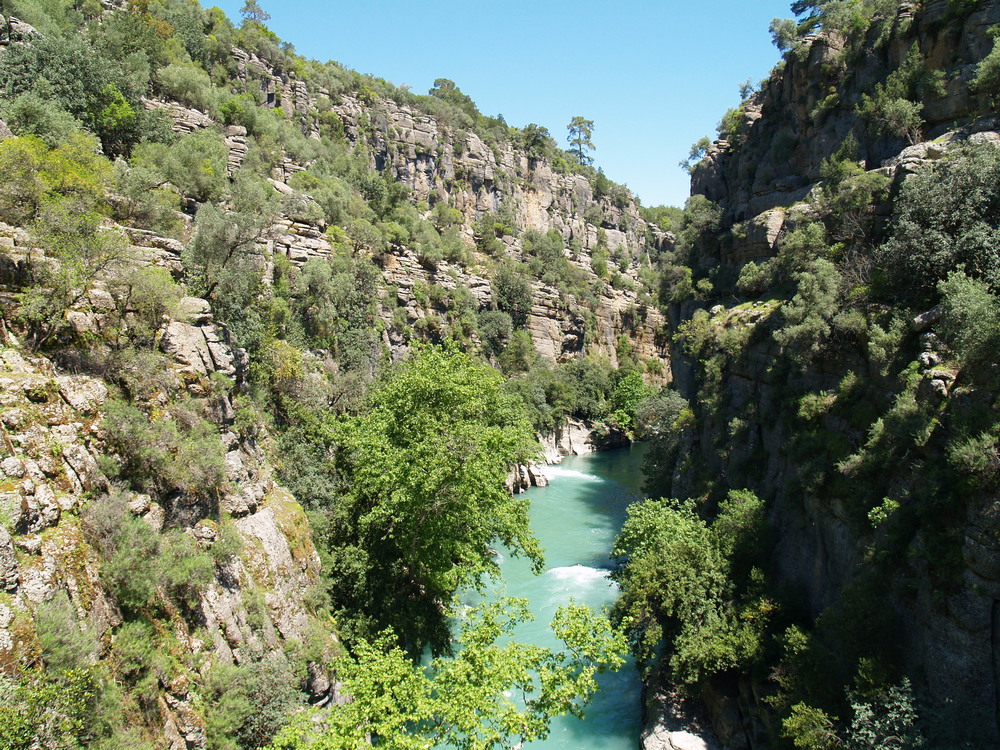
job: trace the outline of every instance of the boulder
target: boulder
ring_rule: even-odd
[[[18,588],[19,578],[18,562],[11,538],[5,527],[0,524],[0,589],[12,593]]]

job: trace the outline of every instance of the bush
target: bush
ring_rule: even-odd
[[[136,149],[135,164],[155,169],[184,196],[202,202],[219,200],[223,195],[226,187],[228,150],[220,133],[209,129],[201,129],[182,137],[170,146],[158,143],[147,143]]]
[[[508,261],[498,268],[491,281],[491,287],[494,304],[498,310],[509,315],[515,327],[520,327],[524,326],[530,313],[533,299],[532,286],[527,277],[523,274],[515,263]]]
[[[1000,37],[996,33],[996,27],[992,31],[994,38],[994,44],[990,53],[977,66],[975,76],[970,85],[970,89],[974,92],[989,96],[992,102],[996,102],[1000,96],[1000,41]]]
[[[942,297],[943,314],[940,329],[943,337],[954,349],[963,365],[992,364],[1000,339],[1000,300],[990,292],[986,284],[969,277],[962,270],[950,273],[946,280],[939,282],[938,289]]]
[[[896,203],[890,238],[878,251],[876,257],[895,290],[924,299],[932,298],[937,284],[964,264],[966,273],[984,281],[994,292],[1000,290],[1000,183],[1000,147],[985,145],[967,149],[953,158],[937,161],[904,182]]]
[[[208,75],[196,65],[173,63],[157,71],[155,78],[157,87],[161,93],[190,107],[209,113],[214,113],[216,109],[218,96],[213,87]]]
[[[98,643],[92,631],[79,619],[75,608],[64,591],[59,590],[51,600],[39,604],[35,612],[35,624],[42,656],[48,669],[60,672],[88,669],[96,659],[98,651]]]
[[[497,357],[504,350],[513,331],[513,322],[511,317],[508,313],[497,310],[482,311],[478,317],[478,325],[479,335],[486,351],[493,357]]]
[[[38,136],[48,147],[53,148],[65,142],[71,134],[82,127],[82,123],[51,100],[40,97],[36,92],[32,91],[20,95],[12,101],[0,104],[0,113],[15,136]]]
[[[154,421],[138,408],[123,401],[111,401],[106,405],[104,426],[109,446],[120,455],[124,473],[138,489],[162,493],[179,492],[189,496],[210,496],[222,489],[225,479],[225,448],[214,425],[205,420],[193,404],[181,403],[167,409]]]

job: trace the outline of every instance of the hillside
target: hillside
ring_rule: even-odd
[[[660,510],[647,535],[693,523],[704,524],[725,558],[664,575],[656,595],[629,589],[629,568],[655,564],[652,551],[633,541],[623,577],[626,613],[646,612],[673,644],[660,665],[660,679],[704,698],[728,747],[996,747],[997,743],[997,514],[996,229],[998,220],[995,32],[1000,15],[997,2],[797,2],[798,18],[771,25],[784,61],[722,121],[720,135],[692,168],[692,195],[685,212],[692,227],[665,266],[663,296],[675,335],[673,371],[679,394],[654,442],[648,480],[651,494],[691,499],[695,505]],[[730,579],[714,603],[689,615],[669,598],[687,575],[713,576],[720,565]],[[644,624],[632,632],[639,645],[650,629]]]
[[[536,480],[542,437],[550,455],[625,442],[636,429],[636,404],[671,378],[664,318],[655,304],[657,260],[674,237],[647,220],[630,192],[560,149],[542,127],[516,129],[483,114],[448,80],[423,97],[330,63],[322,65],[297,56],[265,27],[263,10],[251,3],[240,26],[190,1],[47,3],[9,2],[0,27],[0,273],[2,366],[0,420],[0,743],[14,747],[259,748],[301,711],[346,704],[351,660],[382,653],[401,671],[413,669],[400,650],[448,650],[450,600],[456,589],[496,571],[492,546],[498,538],[534,560],[539,556],[515,491]],[[566,712],[575,698],[593,691],[591,672],[614,662],[601,625],[574,611],[573,621],[590,631],[579,660],[549,664],[561,693],[534,710],[540,715]],[[424,526],[431,502],[448,507]],[[349,731],[371,734],[365,715]],[[537,668],[555,656],[532,652]]]
[[[770,27],[783,61],[721,119],[718,138],[692,148],[692,195],[684,209],[648,208],[537,124],[518,129],[483,113],[450,79],[439,79],[425,96],[337,65],[306,60],[270,31],[261,5],[247,1],[239,24],[190,0],[8,0],[0,18],[0,621],[0,746],[35,748],[510,747],[545,735],[553,716],[582,711],[601,671],[617,668],[630,647],[648,687],[644,748],[660,750],[696,700],[726,749],[1000,748],[1000,528],[998,524],[1000,347],[1000,3],[993,0],[800,0]],[[575,605],[558,610],[553,624],[564,650],[521,644],[507,636],[528,614],[519,600],[461,607],[456,592],[478,590],[499,571],[498,547],[543,569],[521,490],[544,479],[535,464],[567,453],[620,446],[638,437],[647,441],[646,500],[632,504],[607,573],[621,591],[609,619]]]

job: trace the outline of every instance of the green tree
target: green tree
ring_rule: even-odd
[[[271,19],[270,16],[260,5],[256,0],[246,0],[240,11],[240,13],[245,22],[251,22],[257,24],[262,24]]]
[[[241,172],[232,186],[231,197],[232,211],[226,211],[211,203],[202,204],[196,216],[194,241],[184,258],[196,290],[207,299],[222,298],[223,303],[244,304],[250,300],[235,298],[249,275],[260,271],[258,259],[254,252],[257,242],[261,240],[275,210],[273,190],[267,185]]]
[[[904,182],[897,200],[890,238],[876,253],[876,258],[891,283],[894,296],[901,290],[931,299],[938,283],[963,264],[967,275],[984,280],[994,292],[1000,290],[1000,191],[1000,148],[984,145],[966,150],[949,159],[936,162]]]
[[[679,166],[690,174],[694,172],[695,168],[702,160],[706,155],[711,145],[711,141],[706,135],[691,145],[687,158],[679,162]]]
[[[514,626],[531,618],[524,600],[510,599],[475,610],[465,620],[454,657],[433,659],[425,668],[417,665],[385,635],[372,643],[359,643],[353,656],[343,659],[337,674],[353,701],[325,712],[317,723],[315,713],[304,713],[274,740],[271,750],[329,750],[366,747],[377,736],[379,745],[404,750],[432,747],[453,747],[462,750],[486,750],[516,747],[547,736],[552,718],[568,713],[578,716],[597,688],[595,676],[622,664],[623,641],[604,618],[579,605],[561,607],[551,625],[566,649],[558,651],[508,640]]]
[[[925,101],[932,96],[944,95],[944,74],[940,71],[927,71],[918,43],[914,43],[898,68],[887,76],[885,82],[876,84],[873,94],[864,94],[857,108],[858,115],[867,120],[877,134],[886,134],[907,138],[911,144],[918,142],[921,136],[924,123],[922,115]]]
[[[513,261],[507,261],[498,268],[491,281],[491,289],[495,306],[499,310],[509,315],[515,327],[520,327],[524,326],[531,311],[533,297],[531,283],[525,275]]]
[[[713,541],[707,525],[697,517],[692,505],[674,501],[650,499],[629,507],[628,516],[612,550],[612,556],[629,560],[612,573],[612,578],[621,586],[621,595],[613,610],[613,619],[624,628],[640,666],[647,666],[662,638],[677,636],[685,624],[698,625],[729,590],[725,561]]]
[[[648,500],[632,505],[611,554],[623,561],[611,575],[620,585],[621,595],[612,612],[612,620],[623,627],[641,668],[647,668],[661,642],[666,644],[673,679],[680,685],[693,686],[709,675],[735,668],[746,669],[759,658],[770,603],[749,591],[737,598],[734,565],[752,559],[754,542],[762,530],[762,504],[750,492],[732,492],[722,506],[719,528],[707,525],[697,514],[692,501]]]
[[[567,139],[570,144],[570,152],[575,155],[579,165],[584,166],[593,163],[593,157],[589,154],[596,149],[591,140],[594,127],[594,122],[581,116],[574,116],[567,126],[568,134]]]
[[[447,645],[448,628],[442,609],[460,586],[479,585],[484,576],[499,572],[491,548],[500,542],[514,553],[527,555],[536,567],[541,566],[541,549],[528,528],[527,501],[511,497],[504,484],[511,465],[528,460],[536,451],[533,433],[510,396],[501,390],[502,376],[487,365],[476,363],[455,348],[421,348],[373,388],[365,413],[344,421],[336,431],[342,475],[350,482],[349,498],[355,533],[354,544],[369,566],[368,583],[362,601],[341,601],[344,606],[368,616],[380,631],[389,625],[407,646],[418,651],[428,642],[438,651]]]
[[[970,278],[962,270],[950,273],[946,280],[939,282],[938,289],[942,297],[941,334],[953,348],[962,364],[973,366],[983,364],[992,365],[1000,333],[1000,301],[983,282]]]
[[[635,429],[637,412],[641,404],[653,394],[653,390],[643,382],[642,376],[638,371],[632,370],[618,380],[611,397],[611,405],[613,418],[623,430],[631,431]]]

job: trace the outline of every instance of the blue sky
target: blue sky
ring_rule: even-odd
[[[790,17],[789,0],[621,0],[617,1],[511,0],[507,2],[459,2],[455,0],[334,2],[315,0],[259,0],[271,17],[268,26],[304,56],[322,61],[335,60],[352,69],[411,86],[415,93],[426,93],[436,78],[451,78],[488,115],[502,114],[509,124],[520,127],[532,122],[542,125],[565,147],[566,126],[575,114],[594,120],[595,163],[613,180],[626,184],[648,205],[682,205],[688,194],[688,178],[677,165],[702,135],[715,136],[715,127],[725,110],[739,103],[739,83],[764,78],[780,57],[767,32],[772,17]],[[243,0],[225,0],[215,3],[237,23]]]

